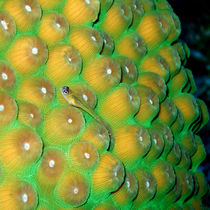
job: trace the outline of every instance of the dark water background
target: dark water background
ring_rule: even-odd
[[[169,2],[180,19],[182,27],[182,32],[180,38],[185,41],[190,49],[191,55],[185,67],[192,70],[197,87],[197,92],[196,90],[195,96],[205,101],[207,105],[210,114],[210,11],[209,0],[167,0]],[[207,154],[207,159],[200,165],[199,169],[203,171],[208,179],[208,183],[210,184],[210,134],[210,121],[200,132],[199,134],[201,137],[205,146]],[[210,207],[210,194],[205,196],[204,201],[205,205]]]

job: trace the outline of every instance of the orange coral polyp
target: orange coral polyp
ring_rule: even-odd
[[[63,39],[67,34],[69,30],[69,26],[64,16],[58,13],[48,13],[50,14],[46,14],[42,17],[40,25],[38,34],[42,40],[43,40],[49,45],[53,45],[57,43]]]
[[[12,90],[14,87],[16,83],[16,76],[14,71],[7,63],[1,62],[0,63],[0,89],[2,89],[8,91]]]
[[[41,17],[41,9],[39,4],[34,0],[18,0],[14,1],[12,0],[8,0],[4,3],[3,7],[14,19],[16,23],[17,27],[20,31],[29,31],[33,25],[37,25],[36,24],[39,20]]]
[[[0,22],[1,20],[0,29],[0,49],[4,49],[14,37],[16,33],[16,25],[14,20],[6,13],[2,11],[0,13]]]
[[[42,152],[42,147],[43,145],[41,140],[37,133],[30,129],[26,127],[22,127],[14,129],[13,129],[9,131],[2,137],[1,138],[1,146],[0,150],[1,154],[0,160],[4,162],[4,166],[7,170],[14,171],[12,172],[19,170],[36,163],[40,157]]]
[[[5,126],[6,126],[14,120],[15,120],[17,113],[17,107],[16,103],[11,96],[8,95],[2,92],[0,92],[0,127]]]
[[[63,8],[63,11],[62,11],[71,26],[76,26],[86,24],[90,24],[95,21],[98,17],[99,10],[100,6],[100,4],[99,0],[91,0],[87,1],[83,0],[76,0],[78,1],[72,0],[67,0]]]
[[[80,134],[84,127],[84,123],[85,123],[82,113],[77,109],[71,106],[66,105],[64,106],[59,106],[50,110],[48,114],[45,119],[44,128],[44,132],[46,136],[48,144],[56,144],[56,145],[61,143],[63,144],[67,144],[71,143],[74,139],[74,138]]]
[[[66,85],[67,84],[73,79],[77,76],[78,76],[81,70],[82,66],[82,59],[77,49],[70,45],[64,44],[59,44],[52,47],[49,51],[49,56],[47,64],[45,71],[46,76],[55,84],[55,86],[60,88],[62,85]]]
[[[40,67],[46,63],[48,55],[48,50],[46,44],[39,38],[35,36],[30,35],[26,35],[20,37],[15,40],[13,44],[10,48],[7,54],[8,59],[13,67],[16,69],[19,74],[23,75],[27,74],[31,74],[38,71],[39,67]]]

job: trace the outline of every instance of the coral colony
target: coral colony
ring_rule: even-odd
[[[68,209],[93,210],[164,209],[175,210],[202,209],[202,197],[208,192],[208,186],[203,173],[196,169],[205,158],[206,152],[198,132],[208,121],[207,107],[203,101],[192,96],[196,88],[191,70],[184,67],[190,52],[185,42],[178,39],[181,31],[179,19],[166,0],[0,0],[0,210],[61,210]]]

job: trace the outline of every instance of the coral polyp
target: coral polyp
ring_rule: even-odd
[[[69,209],[92,210],[106,210],[197,209],[203,209],[202,199],[208,192],[209,188],[204,175],[198,168],[207,155],[199,131],[207,124],[209,117],[207,107],[204,102],[193,95],[197,89],[191,69],[185,68],[190,52],[185,42],[180,39],[181,27],[180,21],[167,0],[14,0],[0,0],[0,7],[0,206],[1,210],[65,210]]]

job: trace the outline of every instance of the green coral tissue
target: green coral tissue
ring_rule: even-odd
[[[181,31],[180,21],[167,0],[0,0],[0,210],[68,210],[72,209],[87,210],[152,210],[196,210],[203,209],[202,199],[208,192],[209,188],[203,173],[197,169],[206,156],[206,152],[198,131],[208,122],[209,115],[205,103],[193,95],[196,89],[192,71],[185,67],[190,51],[185,42],[179,39]]]

